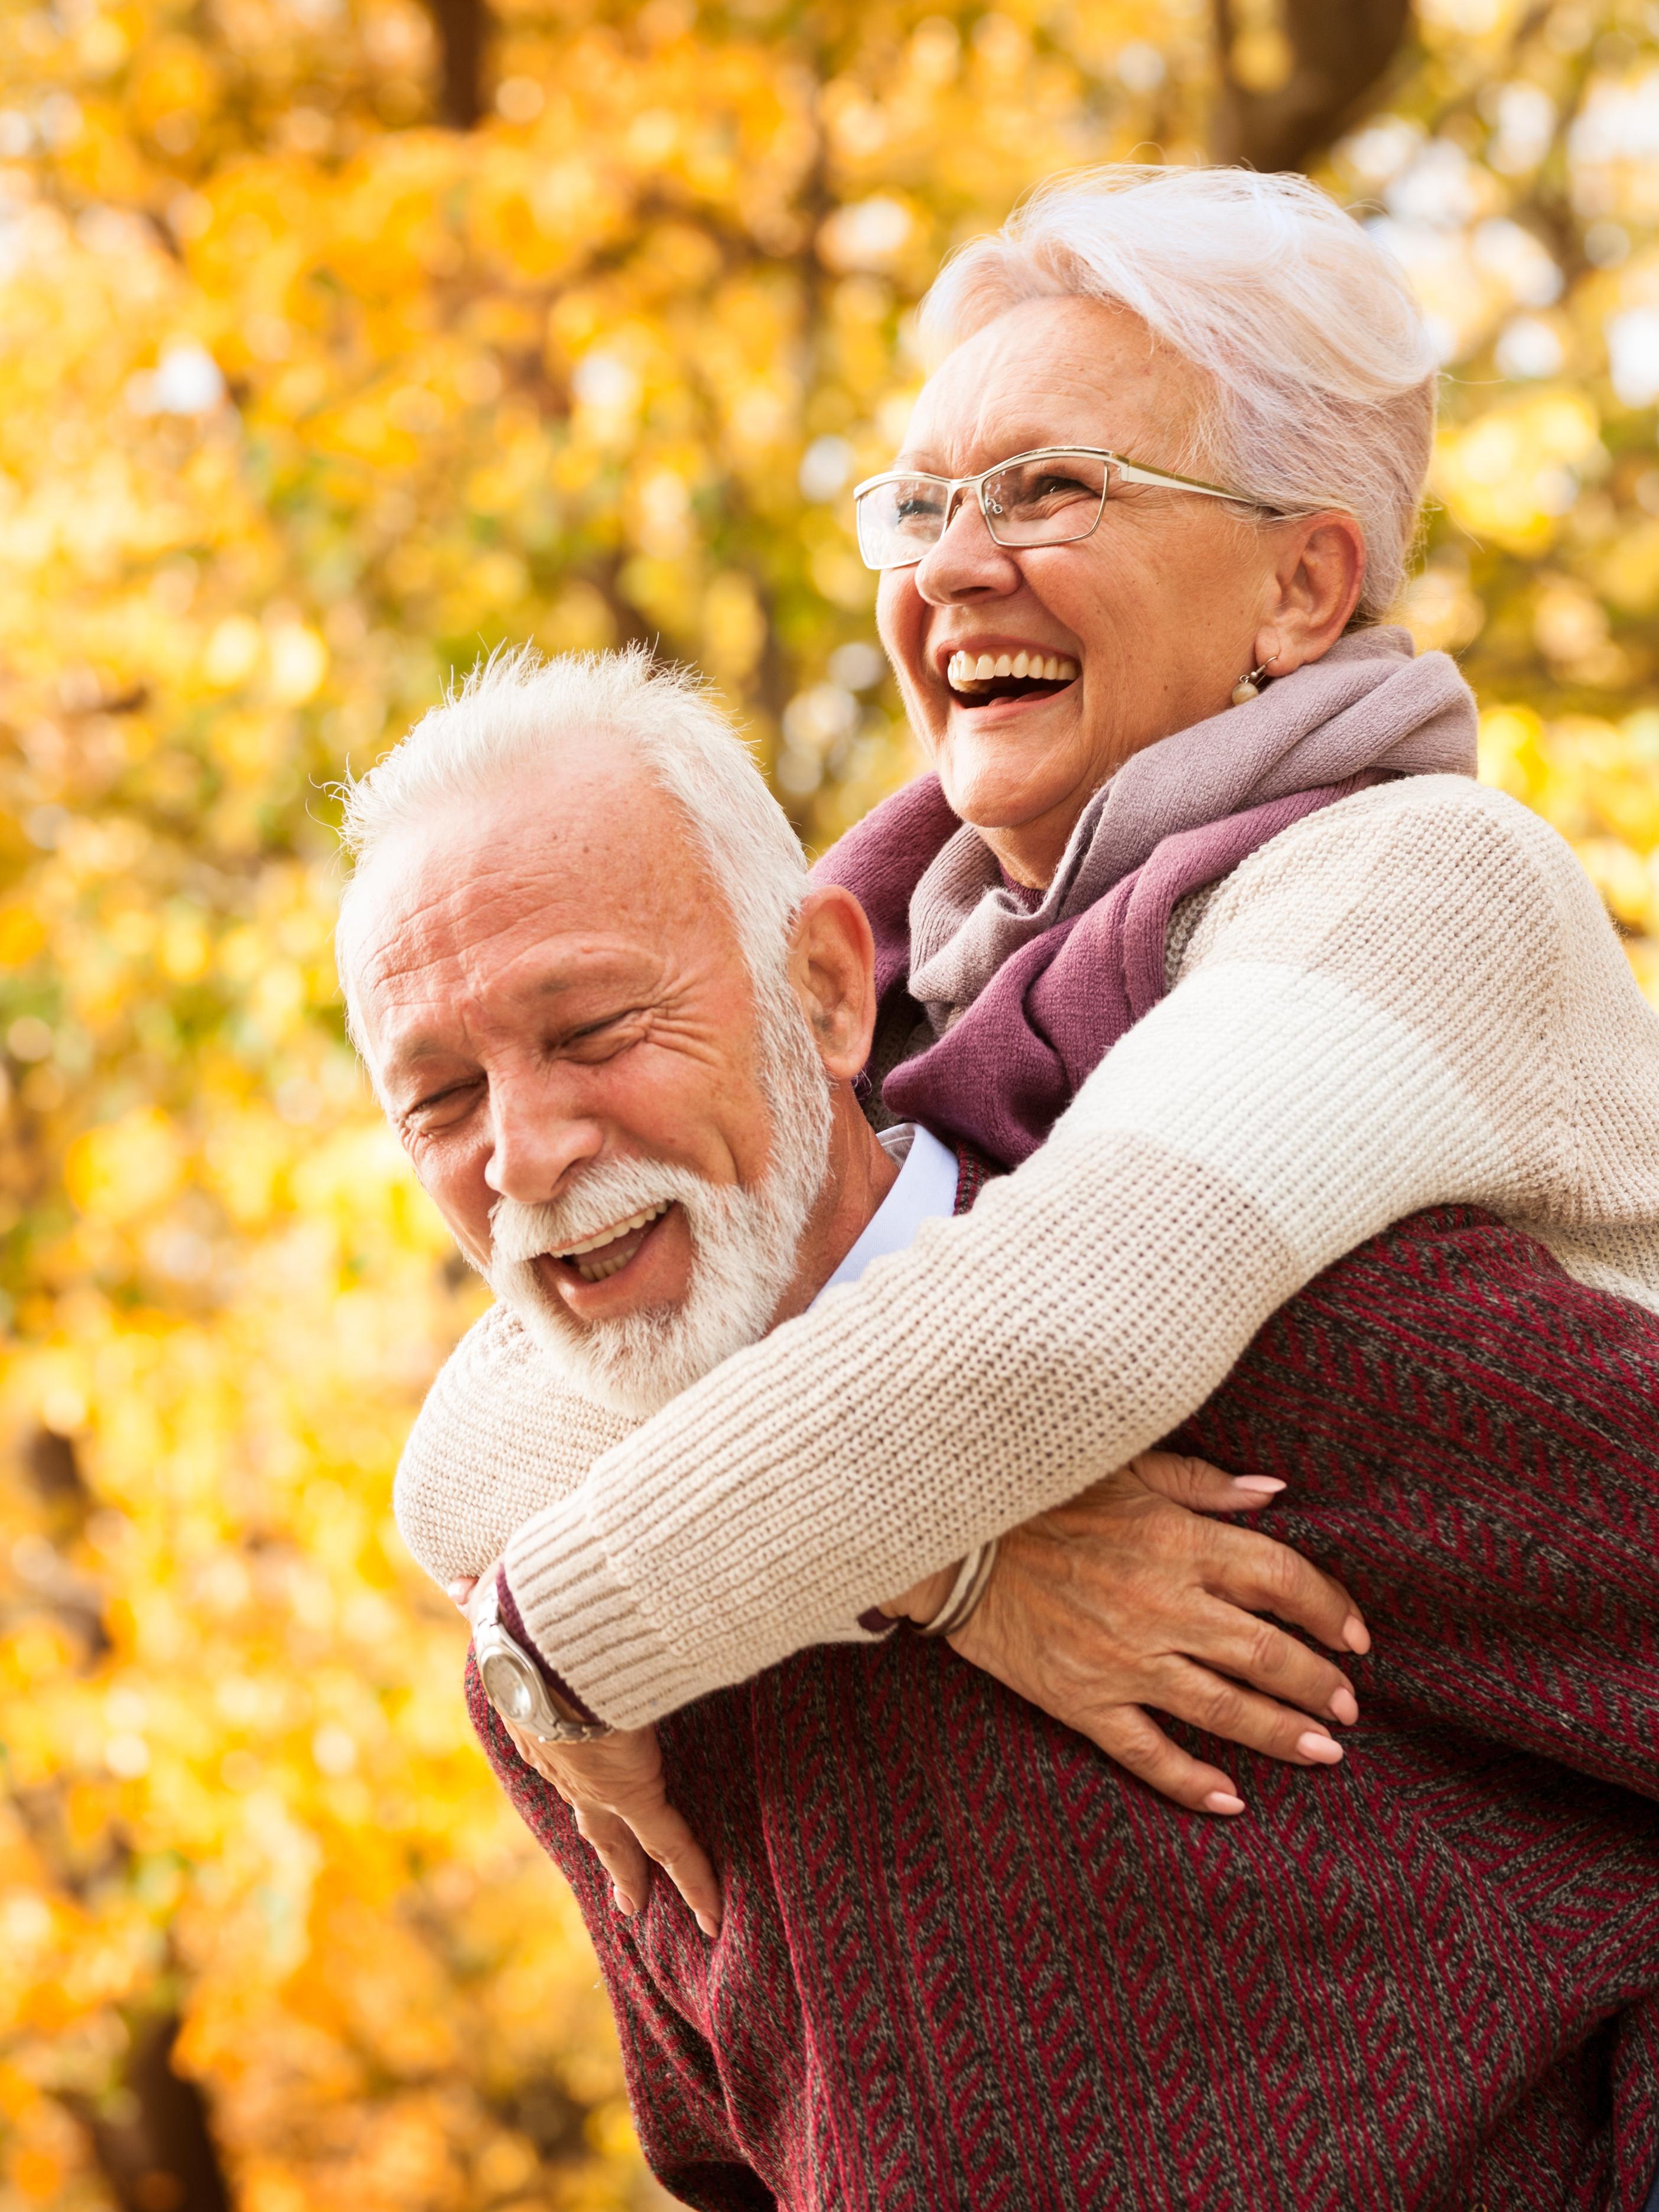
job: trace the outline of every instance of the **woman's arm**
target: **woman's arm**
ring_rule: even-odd
[[[594,1404],[559,1382],[509,1309],[497,1303],[467,1332],[436,1376],[405,1443],[393,1486],[393,1510],[402,1540],[418,1564],[447,1592],[459,1580],[472,1581],[500,1557],[518,1527],[579,1487],[599,1457],[631,1434],[639,1423]]]
[[[581,1489],[518,1531],[507,1558],[520,1613],[563,1678],[606,1719],[633,1726],[776,1661],[994,1534],[1071,1498],[1173,1429],[1218,1385],[1265,1318],[1328,1262],[1391,1220],[1435,1200],[1475,1200],[1536,1225],[1659,1222],[1659,1036],[1588,882],[1560,839],[1515,803],[1458,779],[1421,779],[1365,793],[1297,826],[1250,860],[1216,896],[1193,937],[1176,990],[1106,1059],[1041,1152],[957,1221],[928,1224],[916,1245],[726,1365],[601,1459]]]

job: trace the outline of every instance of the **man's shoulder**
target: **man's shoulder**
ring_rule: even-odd
[[[970,1145],[958,1142],[954,1147],[957,1163],[957,1178],[954,1212],[958,1216],[969,1212],[988,1183],[1004,1174],[1006,1170]]]

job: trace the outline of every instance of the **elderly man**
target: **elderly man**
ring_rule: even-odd
[[[693,2204],[787,2205],[1637,2206],[1658,2153],[1659,1841],[1654,1828],[1659,1324],[1567,1279],[1543,1249],[1475,1213],[1450,1212],[1404,1224],[1323,1276],[1278,1317],[1179,1441],[1265,1480],[1295,1473],[1297,1537],[1349,1571],[1387,1631],[1358,1755],[1317,1779],[1246,1753],[1255,1814],[1218,1825],[1124,1777],[1052,1715],[1109,1737],[1139,1695],[1179,1717],[1194,1698],[1182,1643],[1132,1644],[1105,1723],[1087,1668],[1124,1637],[1108,1608],[1145,1527],[1232,1540],[1238,1595],[1266,1540],[1183,1516],[1128,1478],[1006,1537],[977,1613],[948,1560],[886,1610],[955,1626],[950,1644],[856,1628],[678,1711],[662,1729],[674,1798],[714,1856],[725,1922],[709,1952],[666,1887],[620,1916],[562,1802],[474,1697],[497,1771],[577,1886],[618,2010],[642,2141],[665,2183]],[[503,1295],[431,1402],[406,1462],[399,1512],[416,1552],[441,1580],[486,1568],[520,1520],[706,1368],[973,1199],[981,1172],[919,1133],[878,1157],[853,1106],[872,1015],[868,941],[844,893],[805,898],[754,857],[766,817],[754,772],[700,726],[684,689],[617,665],[587,672],[503,671],[428,724],[354,801],[362,867],[341,938],[356,1030],[388,1109],[462,1244]],[[563,1733],[584,1725],[564,1686],[546,1677],[516,1610],[535,1565],[485,1577],[522,1673],[498,1692]],[[1152,1771],[1192,1806],[1231,1794],[1208,1760],[1163,1739]],[[1265,1630],[1289,1695],[1336,1715],[1346,1686]],[[1231,1733],[1311,1759],[1318,1736],[1265,1699]],[[575,1796],[600,1741],[541,1757]],[[1346,1601],[1326,1584],[1299,1609],[1336,1638]],[[1204,1655],[1245,1672],[1246,1642]]]

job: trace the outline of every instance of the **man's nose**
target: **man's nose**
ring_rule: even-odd
[[[605,1132],[595,1120],[573,1110],[558,1082],[520,1079],[492,1081],[490,1098],[491,1150],[483,1172],[487,1186],[497,1194],[529,1205],[543,1204],[556,1196],[569,1170],[599,1154]]]
[[[1019,587],[1020,570],[1009,551],[994,542],[976,495],[965,490],[960,492],[941,536],[915,568],[915,588],[924,601],[935,605],[958,604],[981,597],[1006,595]]]

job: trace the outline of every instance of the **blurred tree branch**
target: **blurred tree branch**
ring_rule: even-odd
[[[1210,157],[1218,164],[1244,164],[1263,172],[1304,170],[1374,103],[1410,24],[1412,0],[1283,0],[1282,27],[1291,63],[1282,82],[1269,87],[1251,87],[1238,75],[1238,40],[1233,0],[1212,0],[1219,88],[1212,117]]]
[[[485,0],[425,0],[439,38],[441,70],[439,104],[443,122],[455,130],[467,131],[476,127],[484,112],[483,67],[490,21]]]
[[[88,2133],[97,2160],[121,2212],[232,2212],[230,2194],[210,2129],[206,2102],[198,2083],[175,2071],[172,2053],[181,2024],[175,2013],[151,2021],[137,2034],[121,2081],[125,2095],[112,2112],[100,2110],[88,2100],[66,2100]]]

